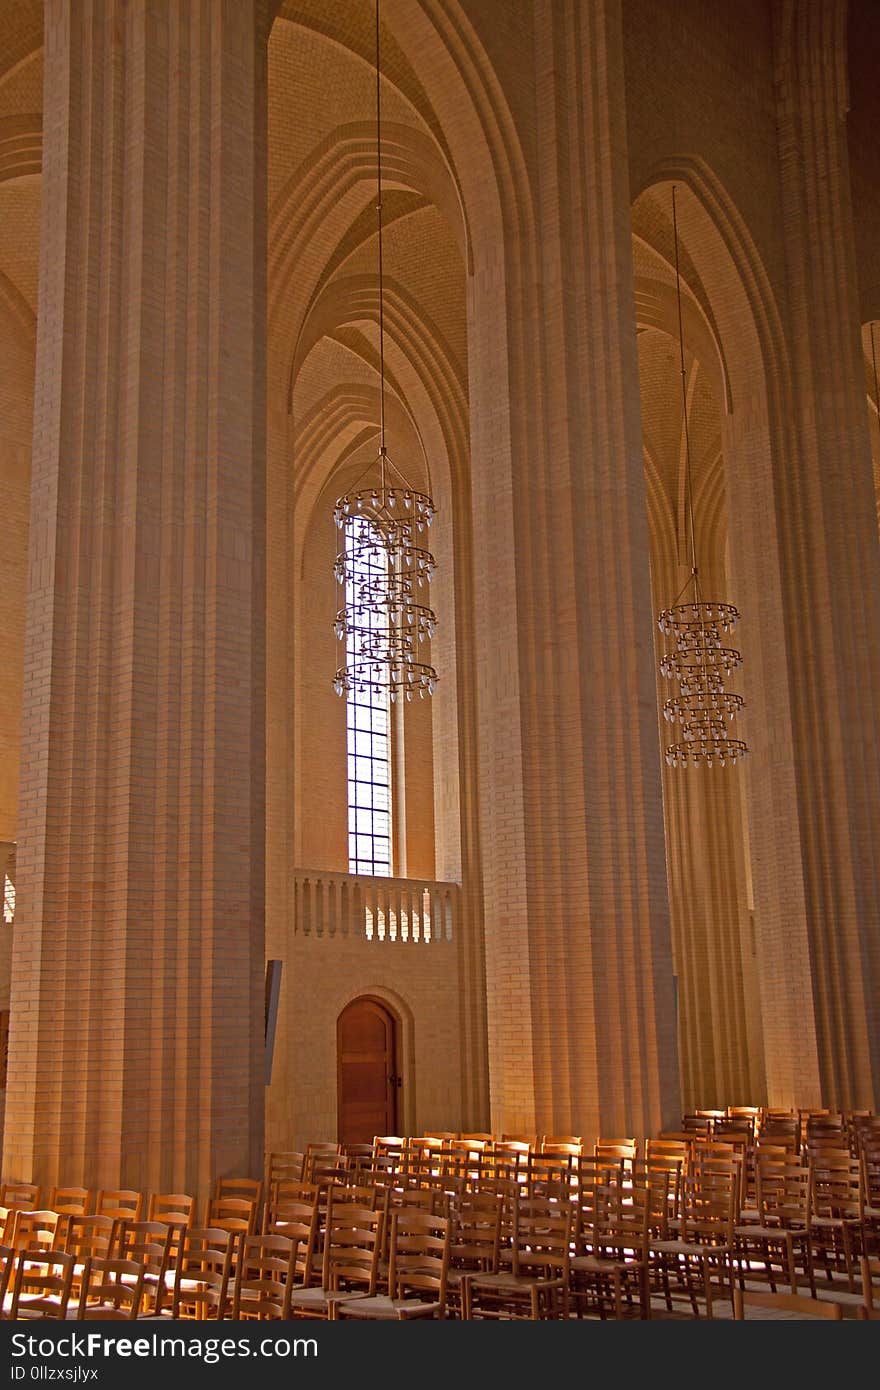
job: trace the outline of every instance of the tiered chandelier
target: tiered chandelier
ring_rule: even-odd
[[[696,557],[687,404],[687,389],[682,326],[681,290],[675,192],[673,185],[672,198],[680,365],[685,453],[686,528],[689,548],[690,575],[672,606],[660,612],[658,623],[662,632],[672,637],[673,647],[660,657],[660,670],[663,677],[678,682],[678,694],[665,701],[663,713],[668,722],[679,724],[680,738],[666,748],[666,762],[672,766],[733,764],[748,752],[746,742],[731,735],[730,724],[744,706],[743,697],[726,689],[728,675],[743,663],[740,652],[727,644],[727,637],[739,619],[739,611],[729,603],[702,598]]]
[[[388,456],[385,435],[385,397],[380,44],[379,3],[375,13],[377,169],[379,378],[380,382],[380,440],[377,458],[351,491],[337,499],[333,514],[343,540],[335,562],[335,575],[343,596],[335,621],[335,634],[344,651],[333,684],[338,695],[388,692],[391,701],[433,695],[438,679],[435,669],[422,656],[423,644],[433,636],[437,619],[428,604],[428,587],[435,568],[435,559],[421,541],[436,512],[431,496],[412,487]]]

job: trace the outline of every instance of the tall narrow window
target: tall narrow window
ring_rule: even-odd
[[[349,872],[388,877],[392,872],[391,814],[390,704],[388,689],[370,685],[361,688],[355,683],[347,690],[347,744]],[[347,561],[350,565],[347,600],[352,603],[368,589],[372,579],[388,582],[380,567],[388,563],[384,545],[370,546],[371,521],[362,516],[346,532]],[[349,656],[352,661],[358,660],[359,634],[348,636]],[[384,623],[383,614],[375,613],[364,620],[379,629]]]

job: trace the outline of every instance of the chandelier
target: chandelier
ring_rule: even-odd
[[[334,517],[342,539],[333,570],[342,594],[333,629],[342,652],[333,684],[338,695],[388,693],[391,702],[434,694],[438,675],[424,655],[424,645],[434,634],[437,618],[428,603],[428,589],[436,564],[423,540],[436,512],[431,496],[411,486],[390,458],[386,447],[385,400],[380,44],[379,2],[375,9],[378,267],[378,319],[380,402],[379,452],[353,488],[335,501]]]
[[[658,615],[659,629],[671,639],[670,649],[660,657],[660,675],[678,684],[678,693],[666,700],[662,711],[668,722],[678,725],[679,738],[665,749],[666,763],[675,767],[700,764],[724,766],[741,758],[748,752],[746,743],[732,734],[730,725],[745,705],[741,696],[726,689],[729,675],[743,663],[740,652],[728,644],[727,637],[739,619],[739,611],[730,603],[703,598],[696,557],[688,423],[686,375],[682,325],[681,290],[675,192],[673,185],[672,200],[680,366],[685,456],[686,529],[690,574],[674,603]]]

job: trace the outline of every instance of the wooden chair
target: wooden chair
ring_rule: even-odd
[[[63,1245],[59,1239],[59,1247],[72,1254],[75,1260],[72,1290],[72,1298],[81,1298],[89,1263],[93,1257],[108,1257],[112,1255],[116,1223],[110,1216],[93,1214],[68,1216],[64,1230]]]
[[[764,1279],[772,1292],[778,1283],[787,1283],[792,1294],[796,1293],[800,1284],[805,1281],[813,1297],[816,1293],[813,1267],[810,1223],[811,1211],[808,1172],[795,1156],[776,1157],[763,1154],[758,1157],[756,1171],[756,1207],[753,1219],[737,1225],[734,1230],[734,1257],[740,1284],[744,1289],[746,1280]]]
[[[863,1249],[866,1253],[880,1255],[880,1137],[865,1133],[857,1144],[860,1179],[860,1213]]]
[[[63,1320],[67,1318],[70,1306],[75,1261],[73,1255],[66,1251],[29,1249],[25,1252],[19,1251],[12,1282],[8,1316],[10,1320]]]
[[[694,1317],[713,1317],[713,1300],[720,1292],[729,1299],[732,1295],[734,1230],[739,1207],[740,1180],[739,1163],[715,1160],[686,1176],[682,1185],[679,1219],[675,1223],[669,1222],[665,1234],[649,1237],[647,1248],[650,1286],[664,1297],[667,1311],[672,1312],[674,1296],[690,1305]]]
[[[170,1299],[163,1298],[159,1311],[162,1316],[174,1319],[191,1318],[202,1320],[217,1320],[226,1304],[234,1257],[239,1241],[239,1234],[231,1230],[213,1227],[187,1227],[184,1232],[181,1248],[174,1268]]]
[[[268,1320],[289,1321],[289,1303],[294,1288],[297,1253],[297,1240],[278,1234],[254,1234],[243,1237],[238,1254],[233,1281],[229,1311],[220,1313],[235,1319]]]
[[[789,1316],[794,1318],[842,1320],[844,1315],[842,1305],[829,1299],[814,1298],[806,1294],[779,1291],[744,1289],[735,1284],[733,1291],[733,1317],[737,1320],[747,1320],[746,1308],[764,1309],[769,1317]]]
[[[462,1284],[466,1276],[473,1273],[496,1273],[500,1266],[501,1235],[504,1198],[500,1192],[466,1192],[455,1205],[452,1211],[453,1224],[447,1280],[447,1315],[454,1318],[463,1318]]]
[[[335,1320],[356,1319],[363,1320],[402,1321],[427,1318],[441,1319],[446,1316],[447,1282],[450,1258],[451,1222],[449,1217],[407,1207],[391,1211],[387,1293],[377,1293],[349,1301],[343,1298],[331,1304],[331,1318]]]
[[[465,1277],[462,1287],[464,1318],[469,1319],[567,1319],[569,1311],[569,1270],[571,1255],[573,1205],[517,1196],[515,1200],[511,1265],[492,1274],[476,1273]]]
[[[95,1256],[88,1260],[77,1307],[77,1319],[82,1320],[137,1320],[141,1315],[144,1292],[145,1266],[136,1260],[110,1256]]]
[[[591,1190],[584,1186],[577,1206],[573,1236],[574,1253],[570,1262],[570,1285],[573,1308],[579,1318],[595,1312],[601,1318],[649,1317],[650,1309],[648,1287],[646,1244],[653,1221],[662,1219],[662,1210],[667,1198],[669,1175],[664,1169],[654,1181],[637,1182],[631,1190],[599,1168],[596,1183]],[[652,1212],[652,1202],[658,1211]]]
[[[135,1263],[143,1269],[141,1309],[139,1316],[159,1314],[163,1302],[170,1293],[173,1280],[173,1269],[186,1226],[162,1221],[132,1221],[121,1219],[115,1222],[112,1249],[116,1258]]]
[[[858,1255],[861,1232],[860,1189],[861,1180],[858,1160],[851,1157],[847,1149],[814,1150],[809,1161],[811,1249],[814,1269],[821,1264],[826,1280],[830,1285],[839,1274],[845,1277],[849,1291],[855,1291],[855,1262]]]
[[[666,1191],[668,1223],[675,1224],[680,1214],[681,1192],[685,1174],[685,1163],[683,1158],[670,1154],[646,1152],[644,1156],[633,1161],[629,1180],[631,1184],[643,1184],[665,1172],[667,1185]]]
[[[279,1197],[271,1209],[267,1206],[268,1220],[263,1234],[284,1236],[294,1244],[294,1264],[291,1275],[294,1284],[305,1287],[320,1281],[322,1241],[322,1220],[324,1209],[321,1187],[317,1184],[289,1184],[296,1189],[295,1195]]]
[[[339,1199],[344,1190],[331,1188],[328,1193],[326,1222],[323,1240],[320,1282],[293,1289],[289,1305],[290,1319],[306,1317],[330,1320],[333,1314],[333,1305],[342,1298],[367,1297],[376,1294],[380,1259],[382,1255],[386,1215],[384,1207],[377,1208]]]

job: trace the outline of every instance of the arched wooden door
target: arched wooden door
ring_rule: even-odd
[[[393,1134],[397,1132],[397,1096],[400,1083],[396,1062],[396,1031],[394,1018],[388,1009],[375,998],[361,997],[348,1004],[337,1020],[338,1085],[337,1094],[338,1141],[344,1143],[368,1143],[378,1134]]]

